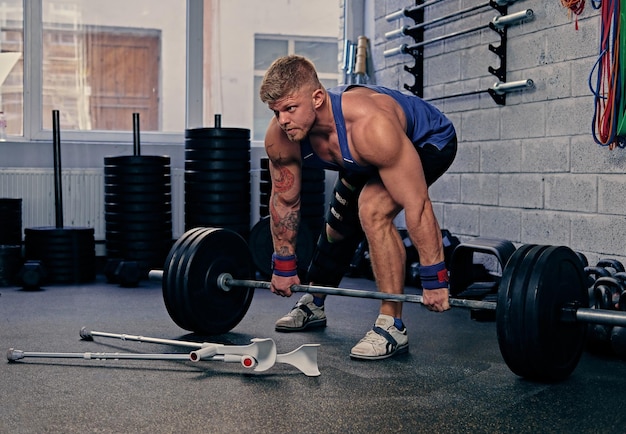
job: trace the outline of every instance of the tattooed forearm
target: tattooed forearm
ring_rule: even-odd
[[[283,167],[279,167],[278,169],[273,171],[273,180],[272,178],[273,188],[275,193],[282,193],[290,190],[294,185],[294,174],[287,168]]]

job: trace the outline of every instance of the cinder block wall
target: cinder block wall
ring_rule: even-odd
[[[520,0],[508,6],[508,14],[527,9],[534,10],[534,20],[508,27],[507,62],[507,81],[533,79],[535,86],[533,90],[507,94],[505,106],[497,105],[487,93],[478,95],[433,101],[455,124],[459,139],[458,157],[449,172],[430,189],[441,226],[462,238],[480,237],[505,238],[518,245],[524,243],[566,245],[585,254],[593,265],[600,258],[626,259],[626,150],[601,147],[594,142],[591,129],[595,104],[587,80],[597,59],[601,26],[599,14],[588,2],[584,12],[578,19],[578,28],[558,1]],[[486,29],[471,34],[427,45],[424,54],[424,99],[490,88],[498,79],[487,71],[489,66],[499,67],[499,59],[488,48],[488,44],[500,45],[496,32]],[[377,83],[399,89],[414,83],[413,76],[404,70],[404,65],[414,66],[411,55],[383,56],[383,51],[414,40],[408,37],[392,40],[385,39],[384,33],[414,21],[408,18],[388,23],[385,16],[415,2],[394,0],[375,2],[375,36],[370,38]],[[477,14],[426,31],[425,40],[487,23],[498,14],[494,9],[484,8]],[[464,9],[485,0],[446,0],[426,9],[426,20]]]

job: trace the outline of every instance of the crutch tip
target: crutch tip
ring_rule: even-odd
[[[80,331],[80,335],[81,339],[89,341],[92,341],[93,339],[93,335],[92,337],[91,331],[87,330],[86,327],[82,327]]]
[[[10,348],[7,352],[7,360],[10,362],[16,361],[21,359],[25,356],[23,356],[23,351],[17,350]]]

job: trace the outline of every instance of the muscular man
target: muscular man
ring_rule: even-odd
[[[405,249],[393,220],[401,210],[405,211],[406,229],[419,254],[424,304],[429,310],[441,312],[449,309],[448,275],[445,265],[440,229],[428,194],[428,187],[448,169],[456,154],[456,137],[453,125],[438,109],[419,98],[379,86],[352,85],[326,90],[320,83],[314,65],[306,58],[292,55],[279,58],[267,70],[260,89],[260,98],[275,113],[265,135],[265,148],[270,161],[272,188],[269,207],[274,248],[271,291],[282,296],[291,296],[291,285],[301,283],[297,274],[296,241],[299,222],[301,172],[303,164],[339,171],[324,231],[320,237],[307,277],[311,284],[335,286],[339,283],[364,232],[368,242],[372,268],[379,291],[392,294],[404,293]],[[350,357],[362,359],[382,359],[408,350],[408,337],[402,318],[402,303],[383,300],[374,327],[351,350]],[[287,315],[277,321],[276,331],[293,331],[326,325],[323,294],[306,294]]]

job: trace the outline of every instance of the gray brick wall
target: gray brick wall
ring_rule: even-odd
[[[601,147],[594,142],[591,129],[594,106],[588,83],[589,75],[598,55],[600,25],[599,12],[588,6],[580,17],[577,30],[559,1],[525,0],[509,4],[509,13],[530,9],[534,10],[535,20],[509,27],[507,50],[507,81],[532,79],[536,87],[532,90],[507,94],[506,106],[499,106],[486,94],[432,101],[455,123],[459,138],[459,155],[448,173],[429,189],[440,224],[461,238],[479,237],[506,238],[517,244],[527,243],[567,245],[585,254],[592,263],[605,256],[626,261],[626,150]],[[489,43],[499,46],[499,39],[493,31],[486,29],[467,35],[427,45],[424,55],[424,99],[488,88],[498,80],[487,71],[488,66],[499,67],[498,59],[487,47]],[[413,66],[413,58],[407,54],[384,58],[383,51],[413,40],[409,37],[386,41],[383,33],[414,22],[407,18],[388,23],[384,16],[414,2],[395,1],[376,2],[375,35],[371,41],[376,83],[403,90],[405,83],[413,85],[413,77],[403,69],[404,65]],[[486,8],[459,21],[428,28],[425,39],[489,22],[497,13],[494,9]],[[441,2],[426,9],[427,20],[483,1],[479,0]]]

